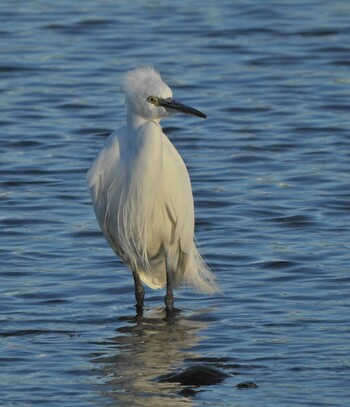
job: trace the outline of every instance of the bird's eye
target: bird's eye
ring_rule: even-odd
[[[158,105],[158,98],[154,96],[149,96],[147,99],[148,102],[155,105]]]

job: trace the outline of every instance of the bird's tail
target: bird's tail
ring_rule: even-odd
[[[216,292],[221,292],[216,282],[215,276],[213,275],[205,261],[194,244],[191,258],[187,267],[187,271],[184,277],[184,282],[185,286],[189,286],[193,288],[198,291],[205,293],[212,294]]]

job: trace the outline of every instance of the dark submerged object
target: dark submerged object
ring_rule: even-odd
[[[256,388],[259,386],[256,383],[249,381],[245,382],[243,382],[236,385],[237,389],[247,389]]]
[[[186,368],[186,369],[180,372],[175,372],[168,374],[160,376],[158,379],[159,382],[176,382],[184,386],[198,386],[213,385],[221,383],[225,378],[229,377],[229,375],[221,370],[208,365],[203,363],[195,364]]]

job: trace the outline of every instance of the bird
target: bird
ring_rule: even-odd
[[[169,139],[163,132],[160,120],[176,113],[182,113],[204,118],[208,117],[200,111],[174,100],[172,91],[152,66],[141,66],[126,73],[124,80],[126,123],[118,130],[111,133],[87,173],[87,181],[96,217],[106,239],[114,251],[131,271],[134,279],[136,306],[137,315],[142,315],[144,308],[144,284],[153,289],[166,288],[164,300],[167,317],[174,317],[174,300],[173,289],[182,286],[189,286],[200,292],[211,294],[219,291],[216,279],[197,248],[194,233],[194,204],[190,177],[183,159]]]

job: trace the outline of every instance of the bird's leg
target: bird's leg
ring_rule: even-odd
[[[144,288],[137,272],[133,270],[133,274],[135,286],[135,290],[136,306],[137,315],[142,315],[144,306]]]
[[[171,284],[171,271],[169,261],[169,257],[168,253],[165,249],[164,251],[165,257],[166,278],[166,294],[164,300],[166,308],[166,314],[167,318],[172,318],[174,313],[174,298],[172,289]]]

